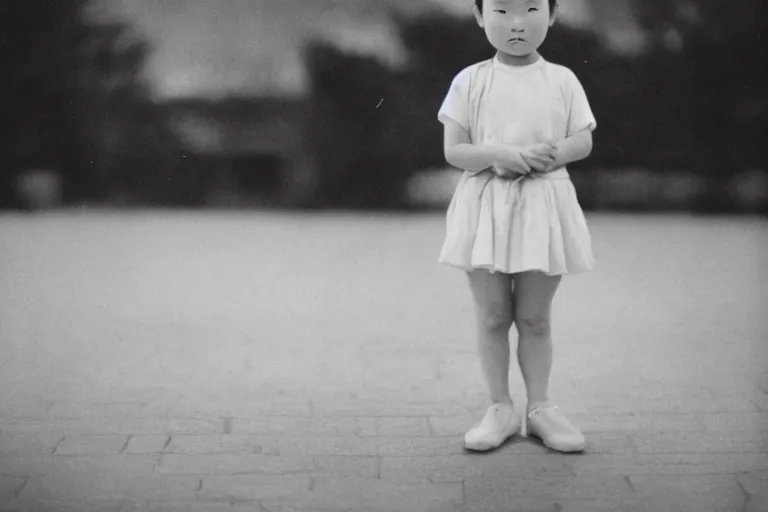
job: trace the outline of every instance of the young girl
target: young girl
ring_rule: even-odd
[[[526,430],[552,449],[565,452],[584,450],[584,436],[558,409],[547,394],[552,358],[552,343],[550,335],[551,303],[563,275],[587,271],[594,266],[589,230],[565,165],[589,156],[596,122],[579,79],[568,68],[545,61],[537,51],[555,20],[557,0],[477,0],[473,10],[491,45],[498,51],[492,59],[464,68],[454,79],[437,117],[444,124],[444,146],[447,163],[464,170],[447,212],[447,231],[439,262],[466,271],[476,308],[480,357],[493,402],[482,420],[465,434],[465,446],[472,450],[489,450],[497,447],[521,428],[522,421],[513,408],[508,387],[510,355],[509,330],[516,323],[519,336],[517,355],[527,392]]]

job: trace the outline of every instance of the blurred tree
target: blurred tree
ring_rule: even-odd
[[[4,164],[0,178],[1,204],[12,202],[12,182],[19,173],[31,167],[42,166],[58,170],[64,179],[65,199],[76,200],[95,196],[103,192],[112,174],[118,173],[108,156],[123,133],[138,137],[138,131],[126,131],[124,126],[147,112],[142,106],[150,102],[141,77],[141,68],[148,51],[146,44],[134,35],[127,26],[119,23],[98,24],[87,19],[88,0],[4,0],[0,5],[0,27],[3,35],[0,44],[0,63],[5,78],[0,82],[1,109],[0,122],[0,151]]]
[[[314,42],[307,47],[305,53],[311,84],[311,108],[308,135],[319,177],[318,203],[325,206],[362,207],[396,207],[402,198],[402,179],[392,165],[391,156],[381,145],[381,134],[393,99],[394,73],[374,58],[347,54],[333,46],[320,42]]]
[[[719,0],[634,0],[632,6],[642,27],[647,31],[652,44],[679,49],[701,45],[729,45],[736,39],[744,38],[753,39],[766,25],[766,9],[763,0],[741,0],[737,2],[723,2]]]
[[[437,120],[437,113],[453,78],[458,71],[471,64],[489,58],[492,54],[482,32],[473,21],[436,12],[427,16],[413,17],[391,14],[407,53],[407,65],[398,75],[393,96],[387,107],[387,116],[382,140],[387,152],[397,159],[397,167],[405,172],[413,173],[427,168],[446,167],[442,146],[442,129]]]
[[[649,36],[651,49],[644,59],[645,74],[654,78],[665,94],[654,96],[657,106],[652,108],[666,120],[664,133],[667,137],[669,152],[683,153],[691,166],[709,176],[710,194],[702,208],[708,210],[722,210],[730,207],[717,198],[723,197],[720,192],[735,173],[750,168],[768,169],[764,147],[764,139],[768,123],[768,67],[760,35],[768,23],[767,9],[763,0],[742,0],[738,2],[723,2],[716,0],[636,0],[634,4],[639,20]],[[687,135],[691,135],[684,149],[674,135]]]

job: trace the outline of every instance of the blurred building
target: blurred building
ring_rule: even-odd
[[[309,106],[303,101],[263,97],[259,98],[233,98],[221,100],[193,99],[170,100],[162,105],[172,129],[182,142],[185,151],[202,166],[213,186],[211,203],[229,203],[243,201],[253,204],[300,204],[313,194],[314,178],[312,160],[306,145],[305,129]]]
[[[582,16],[586,24],[611,47],[620,52],[631,53],[642,51],[645,40],[644,36],[636,21],[632,5],[633,0],[580,0]]]

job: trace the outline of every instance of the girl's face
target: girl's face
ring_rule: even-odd
[[[556,12],[550,13],[548,0],[484,0],[482,13],[474,6],[474,13],[478,23],[484,30],[489,41],[498,51],[514,57],[523,58],[533,55],[545,40],[549,28],[555,21]]]

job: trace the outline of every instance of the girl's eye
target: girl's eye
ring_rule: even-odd
[[[495,10],[495,12],[502,14],[506,14],[506,10]]]
[[[535,12],[539,10],[538,8],[531,8],[530,7],[529,12]]]

